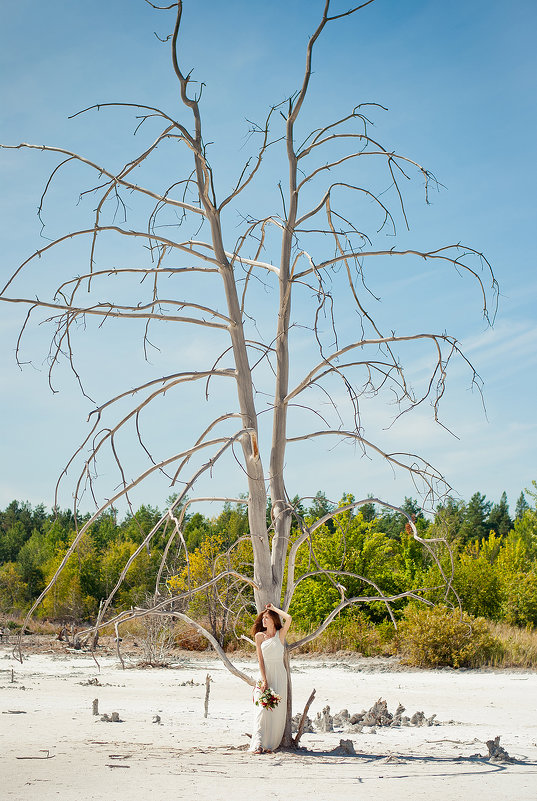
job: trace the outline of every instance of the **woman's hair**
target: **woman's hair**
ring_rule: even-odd
[[[270,609],[268,610],[264,610],[257,615],[251,629],[251,634],[254,638],[256,634],[263,631],[266,631],[266,627],[263,624],[262,619],[265,614],[270,615],[274,622],[276,630],[282,629],[282,624],[279,615],[275,612]]]

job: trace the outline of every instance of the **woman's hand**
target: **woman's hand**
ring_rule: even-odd
[[[291,625],[292,619],[290,614],[276,607],[272,603],[268,603],[265,607],[265,611],[271,611],[275,613],[281,617],[284,621],[283,625],[279,631],[279,636],[283,644],[286,635]]]
[[[263,692],[268,689],[268,681],[265,679],[264,679],[261,684],[261,688],[262,692]]]

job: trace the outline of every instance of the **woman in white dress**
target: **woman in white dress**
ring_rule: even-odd
[[[285,638],[292,621],[291,615],[277,608],[271,604],[267,604],[265,610],[258,615],[252,627],[252,634],[255,640],[260,676],[259,684],[254,691],[254,702],[268,687],[282,698],[275,708],[265,708],[260,704],[255,708],[253,733],[249,750],[256,754],[273,751],[280,745],[285,728],[287,709],[287,674],[284,663]],[[280,618],[284,620],[283,625]]]

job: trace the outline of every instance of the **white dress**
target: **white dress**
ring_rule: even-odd
[[[287,675],[284,663],[284,646],[277,632],[276,635],[262,642],[261,645],[267,681],[270,689],[282,697],[275,709],[267,709],[259,705],[254,707],[253,733],[249,750],[254,751],[259,749],[268,750],[274,750],[279,746],[283,736],[286,721],[287,705]],[[261,690],[257,686],[254,690],[254,703],[261,694]]]

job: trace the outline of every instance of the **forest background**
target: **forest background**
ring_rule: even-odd
[[[478,491],[466,502],[449,496],[432,517],[426,517],[415,499],[406,497],[401,507],[415,522],[421,538],[444,537],[448,546],[436,552],[449,575],[452,562],[453,588],[460,599],[461,608],[443,606],[444,592],[434,559],[415,541],[405,515],[367,504],[358,511],[343,511],[317,530],[311,550],[302,557],[298,575],[304,576],[295,593],[291,608],[297,632],[307,633],[329,615],[341,598],[329,575],[307,577],[312,565],[364,576],[387,597],[413,589],[416,598],[405,597],[391,604],[394,618],[381,600],[345,609],[319,639],[305,649],[323,651],[349,650],[366,655],[401,654],[409,663],[425,666],[451,665],[455,667],[493,664],[537,666],[537,482],[520,494],[512,517],[505,492],[495,504]],[[162,514],[157,508],[144,505],[120,521],[114,508],[106,513],[94,524],[36,613],[37,618],[63,626],[83,624],[97,614],[100,599],[110,594],[124,565]],[[5,626],[17,631],[21,617],[54,575],[76,533],[73,513],[13,500],[0,514],[0,611]],[[251,560],[246,509],[239,505],[226,504],[218,516],[210,518],[199,512],[187,516],[184,535],[190,556],[186,564],[184,550],[168,554],[166,572],[159,584],[160,598],[164,587],[170,596],[201,587],[226,568],[246,569]],[[255,614],[255,602],[229,576],[197,592],[180,607],[201,620],[226,650],[236,651]],[[114,612],[146,605],[154,595],[165,542],[156,540],[136,558],[115,598]],[[320,490],[307,507],[297,498],[292,500],[309,525],[336,507],[349,503],[353,497],[345,492],[337,505]],[[205,649],[207,642],[178,623],[172,638],[175,644],[196,650]],[[371,587],[353,576],[344,584],[352,596],[371,595]]]

